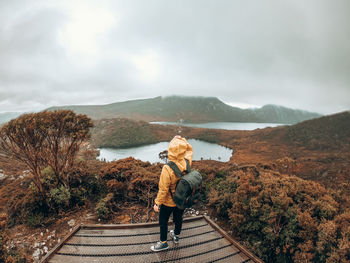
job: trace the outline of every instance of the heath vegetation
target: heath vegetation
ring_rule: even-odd
[[[182,127],[181,131],[184,136],[218,143],[234,149],[234,155],[228,163],[212,161],[194,161],[193,166],[203,174],[202,206],[206,206],[211,216],[218,218],[218,222],[249,249],[266,262],[350,262],[350,244],[349,171],[349,133],[345,131],[333,133],[349,126],[349,113],[333,118],[322,118],[318,121],[324,124],[332,122],[336,130],[329,128],[322,134],[316,129],[307,132],[307,141],[303,142],[303,131],[321,124],[310,121],[293,126],[251,131],[227,131]],[[23,115],[4,125],[0,132],[1,153],[0,157],[2,173],[9,175],[0,181],[0,262],[23,262],[32,261],[33,244],[18,246],[10,242],[16,240],[18,230],[28,234],[43,229],[59,231],[62,220],[66,222],[71,218],[81,220],[73,215],[92,214],[94,222],[115,223],[157,221],[157,216],[152,210],[152,203],[156,195],[162,163],[153,164],[136,160],[132,157],[112,162],[104,162],[96,160],[97,151],[91,146],[124,146],[170,140],[178,131],[178,126],[162,126],[120,119],[96,122],[92,130],[92,121],[84,115],[78,115],[70,111],[55,111]],[[166,155],[162,152],[161,157],[166,161]],[[50,243],[50,249],[57,243]]]

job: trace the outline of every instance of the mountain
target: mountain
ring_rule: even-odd
[[[307,111],[295,109],[292,109],[281,106],[268,104],[260,108],[255,110],[255,112],[258,118],[264,120],[269,123],[269,122],[274,123],[296,123],[315,118],[319,117],[322,115],[315,113],[311,113]]]
[[[312,149],[323,149],[327,150],[332,149],[339,149],[345,148],[350,149],[350,111],[348,111],[326,116],[319,118],[305,121],[292,126],[286,128],[285,142],[301,146]]]
[[[10,121],[10,120],[15,118],[22,114],[23,113],[17,112],[6,112],[4,113],[0,113],[0,124]]]
[[[175,96],[157,97],[153,98],[120,102],[104,105],[95,105],[51,107],[47,110],[69,109],[81,114],[85,114],[93,119],[114,118],[128,118],[137,120],[154,121],[173,121],[196,122],[259,122],[282,123],[290,124],[322,116],[318,114],[299,110],[295,110],[275,105],[267,105],[261,108],[255,109],[242,109],[230,106],[224,103],[217,98],[213,97],[197,97]]]

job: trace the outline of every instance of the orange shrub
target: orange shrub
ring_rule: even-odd
[[[339,203],[333,199],[330,192],[318,183],[301,179],[295,176],[284,175],[261,167],[247,167],[227,166],[225,171],[218,173],[205,167],[208,174],[206,185],[209,205],[216,209],[219,215],[226,219],[229,223],[236,236],[240,237],[258,256],[267,262],[348,262],[350,258],[350,216],[349,212],[340,214]]]

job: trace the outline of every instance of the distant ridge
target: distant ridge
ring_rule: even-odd
[[[197,122],[259,122],[291,124],[314,118],[320,117],[320,114],[300,110],[296,110],[276,105],[266,105],[260,108],[254,109],[242,109],[228,105],[215,97],[201,97],[179,96],[159,97],[154,98],[126,101],[103,105],[77,105],[47,108],[47,110],[68,109],[72,110],[80,114],[85,114],[94,119],[117,118],[128,118],[136,120],[155,121],[172,121]]]
[[[22,114],[24,113],[20,112],[6,112],[4,113],[0,113],[0,124],[3,123],[10,121],[10,120],[15,118],[21,115]]]
[[[347,111],[335,114],[334,114],[311,120],[305,121],[289,127],[285,127],[286,131],[285,142],[292,144],[320,150],[321,149],[340,149],[344,148],[349,149],[350,145],[350,111]]]

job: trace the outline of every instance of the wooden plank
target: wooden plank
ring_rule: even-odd
[[[138,237],[135,241],[135,237],[131,236],[131,237],[116,238],[112,237],[83,237],[75,235],[66,243],[77,244],[114,244],[125,244],[138,243],[142,242],[147,239],[147,243],[150,240],[155,243],[155,242],[159,241],[159,237],[160,233],[158,228],[158,232],[155,234],[151,234]],[[197,228],[185,230],[182,231],[180,237],[182,239],[192,238],[195,235],[204,235],[202,234],[212,231],[216,231],[208,224],[204,226]],[[110,231],[109,234],[113,234]]]
[[[141,228],[145,228],[150,227],[159,226],[159,222],[158,221],[156,222],[143,223],[127,224],[106,224],[108,225],[102,224],[94,224],[82,225],[81,228],[83,229],[87,229],[91,228],[96,229],[126,229]],[[183,223],[195,221],[203,219],[203,216],[201,215],[199,216],[188,217],[183,219]],[[173,224],[172,220],[169,220],[169,225]]]
[[[63,246],[65,242],[71,238],[81,227],[81,225],[78,225],[73,228],[73,229],[67,236],[62,239],[60,243],[59,243],[43,257],[40,261],[41,263],[48,262],[49,259]]]
[[[217,259],[222,257],[222,255],[226,255],[230,254],[237,253],[236,258],[233,262],[231,257],[231,263],[239,263],[243,261],[239,256],[239,251],[233,253],[232,247],[227,245],[223,246],[218,242],[214,242],[214,243],[201,246],[195,249],[193,248],[189,248],[178,250],[170,251],[166,253],[159,254],[159,262],[165,263],[168,262],[211,262]]]
[[[144,228],[138,229],[130,229],[130,232],[125,229],[104,229],[96,231],[92,229],[86,230],[81,230],[77,233],[76,234],[77,237],[102,237],[106,238],[111,237],[122,237],[137,236],[154,235],[159,234],[160,231],[159,226],[155,228],[142,229]],[[186,224],[183,225],[182,232],[187,232],[188,230],[199,229],[207,227],[212,227],[204,220],[200,221],[196,221],[194,225],[194,223]],[[170,225],[168,229],[174,228]]]
[[[102,257],[98,258],[94,257],[77,257],[71,256],[55,255],[50,261],[50,263],[136,263],[134,262],[141,263],[148,263],[152,262],[157,261],[157,255],[155,254],[150,254],[148,255],[144,255],[136,257],[135,256],[121,257],[123,258],[113,257]]]

